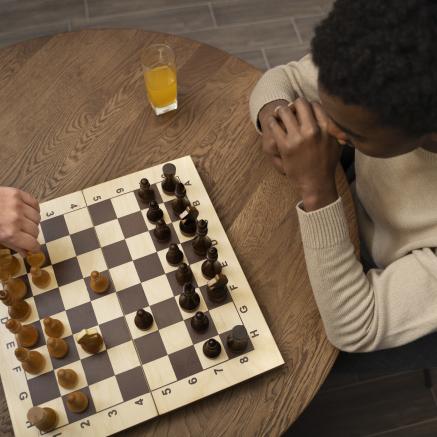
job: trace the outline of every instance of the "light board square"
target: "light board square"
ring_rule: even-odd
[[[192,345],[192,341],[188,331],[184,322],[182,321],[177,323],[161,329],[159,332],[164,345],[168,354],[178,351],[184,348]]]
[[[190,264],[193,274],[199,287],[201,287],[207,284],[208,280],[208,279],[203,276],[201,269],[202,265],[204,261],[200,261],[195,263]]]
[[[227,360],[229,360],[222,342],[219,335],[212,337],[220,343],[222,348],[220,354],[215,358],[210,358],[206,356],[203,352],[203,346],[205,342],[200,342],[195,344],[194,347],[195,349],[203,369],[207,369],[208,368],[216,365]]]
[[[35,378],[41,375],[51,371],[53,368],[49,353],[48,352],[47,347],[48,346],[44,345],[43,346],[33,349],[33,350],[38,352],[42,354],[44,357],[45,361],[45,365],[42,371],[37,374],[31,374],[27,372],[25,372],[28,380]]]
[[[89,387],[91,395],[93,399],[96,411],[100,411],[117,404],[123,401],[123,399],[115,376],[108,378],[91,385]]]
[[[64,215],[65,220],[70,234],[76,233],[84,230],[93,227],[92,221],[87,208],[82,208]]]
[[[102,324],[108,321],[122,316],[123,315],[116,293],[112,293],[102,297],[91,302],[93,307],[94,312],[98,323]]]
[[[50,275],[50,281],[48,285],[44,288],[40,288],[35,285],[32,280],[31,274],[29,272],[28,277],[28,278],[31,290],[33,295],[38,295],[54,289],[58,286],[52,265],[45,267],[42,268],[42,270],[46,270]]]
[[[96,234],[102,247],[123,240],[124,238],[122,230],[118,220],[111,220],[113,221],[106,222],[95,227]]]
[[[85,281],[82,279],[76,281],[63,286],[59,287],[61,298],[63,302],[65,309],[67,310],[90,301],[90,298],[86,286]]]
[[[91,271],[96,270],[100,272],[107,270],[107,266],[101,249],[95,249],[95,250],[83,254],[78,256],[77,258],[83,277],[86,277],[90,275]]]
[[[135,319],[136,312],[131,312],[133,313],[130,313],[125,316],[128,326],[130,332],[133,339],[136,339],[149,334],[157,331],[159,329],[158,328],[156,323],[154,319],[152,326],[147,330],[141,330],[137,328],[134,322],[134,317]],[[144,309],[153,315],[153,312],[150,307],[145,307]]]
[[[51,319],[56,319],[60,321],[63,325],[64,329],[61,338],[64,338],[69,336],[72,335],[71,327],[70,326],[67,315],[65,311],[62,312],[58,313],[57,313],[49,317],[53,318]],[[45,333],[43,320],[41,320],[41,324],[43,329],[44,338],[47,339],[48,336]]]
[[[149,280],[142,283],[143,288],[149,305],[152,305],[165,300],[169,298],[173,297],[173,293],[167,278],[164,274],[160,276]]]
[[[64,388],[58,383],[60,391],[62,396],[73,391],[79,390],[84,387],[88,385],[85,375],[83,367],[81,361],[77,361],[70,363],[64,367],[58,368],[55,373],[56,373],[56,379],[57,377],[57,372],[61,369],[71,369],[75,371],[77,373],[78,379],[77,385],[71,389],[66,389]]]
[[[31,309],[30,314],[26,320],[25,323],[28,324],[32,323],[40,319],[40,317],[37,310],[34,298],[32,297],[27,299],[26,300],[26,301],[29,305]]]
[[[173,367],[167,355],[158,359],[143,365],[143,367],[150,389],[153,390],[173,382],[177,380],[176,376],[174,372]]]
[[[139,278],[133,262],[128,262],[121,265],[110,269],[110,273],[113,281],[114,286],[116,290],[122,290],[141,282]]]
[[[113,369],[115,374],[121,373],[135,367],[140,366],[140,362],[134,345],[132,341],[129,341],[109,349],[108,350],[108,355]]]
[[[130,253],[133,260],[149,255],[155,252],[155,247],[149,232],[145,232],[126,239],[126,243],[128,247]]]
[[[233,301],[226,304],[209,310],[209,313],[216,327],[218,333],[222,333],[230,330],[236,325],[242,324],[241,320],[238,314]]]
[[[168,252],[168,249],[164,249],[166,250],[161,250],[157,252],[160,260],[166,274],[167,273],[177,270],[177,266],[171,266],[167,261],[166,256]],[[185,254],[184,255],[183,260],[180,262],[184,262],[187,263],[187,260]],[[179,249],[184,253],[182,246],[178,244]]]
[[[117,217],[122,217],[130,214],[140,210],[140,208],[133,192],[116,197],[112,198],[112,203]]]
[[[59,397],[57,398],[49,401],[39,405],[39,407],[47,407],[51,408],[55,411],[56,411],[58,418],[56,427],[59,428],[64,426],[68,424],[69,423],[64,405],[62,401],[62,398]]]
[[[51,241],[46,244],[47,249],[52,263],[57,263],[74,257],[75,253],[73,245],[70,236],[67,236]]]
[[[80,332],[79,332],[72,337],[74,337],[74,341],[76,346],[79,357],[82,360],[95,354],[90,354],[83,349],[81,345],[77,342],[78,336]],[[101,330],[99,326],[98,325],[87,329],[91,329],[93,330],[95,329],[101,336]],[[103,337],[103,344],[101,348],[98,352],[99,353],[106,350],[106,347],[105,342]]]
[[[142,209],[142,213],[148,230],[153,230],[156,226],[157,225],[153,223],[148,220],[147,215],[148,208],[143,210]],[[167,211],[164,205],[162,204],[159,205],[163,213],[163,219],[167,224],[171,222],[171,220]]]
[[[176,296],[176,301],[178,302],[178,306],[181,314],[184,320],[191,318],[197,311],[205,312],[209,310],[206,304],[202,294],[198,288],[196,288],[196,292],[197,292],[200,298],[200,302],[198,307],[193,311],[187,311],[180,306],[179,303],[179,296]]]

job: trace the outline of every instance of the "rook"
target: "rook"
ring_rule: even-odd
[[[168,263],[172,266],[176,266],[183,262],[183,253],[179,248],[177,244],[170,244],[169,249],[166,255],[166,259]]]
[[[169,227],[164,221],[164,220],[160,219],[156,224],[156,226],[153,232],[157,240],[162,243],[170,241],[171,237],[171,231]]]
[[[79,390],[71,393],[67,395],[66,400],[66,404],[68,408],[71,412],[78,413],[84,412],[88,407],[89,402],[86,394]]]
[[[175,176],[176,172],[176,168],[174,164],[168,163],[163,166],[163,171],[164,179],[161,184],[163,190],[166,194],[170,195],[174,194],[175,189],[177,181],[177,180]]]
[[[70,389],[74,388],[77,384],[78,380],[78,376],[76,372],[72,369],[59,369],[57,372],[57,376],[58,382],[62,387],[66,389]]]
[[[62,338],[58,338],[48,337],[47,340],[47,348],[49,353],[51,357],[59,359],[64,358],[67,354],[69,350],[69,346],[67,342],[63,339]]]
[[[197,223],[196,237],[192,241],[192,246],[196,254],[201,257],[205,257],[208,250],[212,244],[211,239],[207,236],[208,230],[208,224],[206,220],[199,220]]]
[[[30,348],[36,344],[39,338],[39,333],[37,329],[32,325],[22,324],[17,320],[13,319],[9,319],[5,325],[8,330],[14,334],[17,342],[19,346],[24,347]]]
[[[186,283],[190,282],[193,278],[193,274],[190,267],[185,263],[180,263],[176,272],[175,277],[177,282],[182,286]]]
[[[43,319],[44,330],[47,336],[50,337],[57,338],[61,337],[64,331],[64,327],[61,321],[50,317],[46,317],[48,318]]]
[[[149,205],[149,209],[147,211],[146,215],[148,220],[152,223],[156,223],[163,218],[163,212],[156,201],[152,200]]]
[[[192,283],[186,283],[183,288],[183,292],[181,294],[179,298],[179,303],[182,308],[187,311],[193,311],[199,306],[200,302],[200,295],[196,292],[194,287]]]
[[[37,351],[30,351],[22,347],[18,347],[15,351],[15,357],[20,361],[22,366],[24,370],[30,374],[38,374],[44,369],[45,365],[45,359],[43,355]]]
[[[230,350],[234,352],[240,352],[244,351],[247,347],[249,339],[246,328],[242,325],[237,325],[233,327],[231,332],[227,338],[227,344]]]
[[[146,204],[149,204],[149,202],[155,199],[155,192],[150,188],[150,184],[148,180],[144,178],[140,180],[140,188],[138,192],[138,195],[142,201]]]
[[[56,412],[52,408],[46,407],[33,407],[28,410],[27,417],[28,421],[39,430],[43,432],[48,432],[52,430],[56,427],[58,421],[58,417]]]
[[[90,287],[94,292],[99,294],[102,293],[106,292],[109,286],[109,280],[108,278],[97,271],[92,271],[90,275]]]
[[[202,273],[207,279],[213,279],[216,275],[220,274],[222,270],[222,266],[218,260],[218,253],[215,247],[211,246],[207,252],[207,260],[202,263],[201,269]]]
[[[209,326],[209,319],[203,312],[199,311],[191,318],[191,325],[194,330],[198,332],[203,332],[207,330]]]
[[[137,328],[141,330],[148,330],[153,324],[153,316],[148,312],[142,309],[139,309],[136,314],[134,320],[134,322]]]
[[[215,358],[220,354],[221,350],[221,346],[219,342],[213,338],[211,338],[204,343],[203,347],[203,351],[205,355],[209,358]]]

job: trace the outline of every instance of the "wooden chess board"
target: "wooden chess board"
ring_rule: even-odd
[[[29,278],[29,266],[15,253],[22,267],[19,275],[28,285],[27,301],[32,309],[31,317],[24,322],[32,324],[40,331],[40,339],[34,348],[46,357],[46,368],[39,375],[30,375],[23,371],[13,353],[17,345],[13,335],[4,326],[0,327],[0,371],[12,422],[17,436],[40,436],[39,431],[27,422],[26,413],[33,406],[51,406],[59,415],[58,428],[44,435],[55,436],[106,436],[185,405],[262,373],[283,364],[283,360],[254,296],[191,158],[187,156],[173,161],[179,178],[186,186],[188,199],[199,209],[199,217],[208,220],[209,235],[217,247],[224,274],[228,277],[229,298],[219,304],[210,301],[206,292],[206,280],[201,273],[202,259],[194,253],[189,238],[182,235],[170,204],[173,197],[166,195],[161,189],[162,165],[150,168],[79,191],[41,204],[41,230],[39,240],[48,260],[43,268],[51,273],[51,284],[44,290],[34,287]],[[193,314],[182,310],[177,301],[182,288],[175,280],[175,268],[168,265],[165,255],[171,242],[179,244],[194,275],[194,282],[201,297],[200,311],[204,311],[211,322],[206,333],[200,334],[193,330],[189,322]],[[147,208],[137,195],[141,177],[149,180],[172,233],[171,241],[164,244],[157,241],[152,231],[154,226],[146,217]],[[60,368],[72,368],[79,374],[79,384],[74,390],[80,389],[89,396],[89,408],[82,414],[70,413],[65,403],[66,390],[58,385],[54,371]],[[40,320],[48,316],[61,320],[66,328],[63,337],[69,344],[69,352],[64,359],[50,358]],[[90,356],[76,343],[75,336],[81,329],[94,327],[103,335],[105,350]],[[232,353],[225,340],[234,325],[244,324],[250,336],[249,347],[240,354]],[[92,270],[103,272],[111,279],[111,288],[101,296],[89,288],[89,275]],[[149,331],[141,331],[134,324],[135,313],[141,307],[153,314],[154,324]],[[202,352],[203,342],[212,337],[221,342],[222,350],[218,358],[208,359]],[[1,305],[0,318],[3,325],[7,319],[7,306]]]

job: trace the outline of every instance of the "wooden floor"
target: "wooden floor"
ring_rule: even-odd
[[[134,27],[179,34],[219,47],[240,57],[263,70],[299,57],[307,52],[314,27],[328,12],[333,0],[92,0],[0,0],[0,47],[34,37],[92,27]],[[399,349],[368,354],[341,354],[325,384],[305,412],[287,433],[288,437],[347,437],[351,436],[418,437],[437,436],[437,382],[435,389],[429,387],[430,377],[437,380],[437,335],[433,335]],[[424,373],[425,368],[432,370]]]

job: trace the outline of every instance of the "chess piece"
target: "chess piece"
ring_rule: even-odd
[[[12,298],[17,300],[22,299],[26,296],[27,292],[27,288],[26,284],[22,279],[18,278],[12,278],[10,275],[7,280],[4,282],[4,286],[9,293]]]
[[[191,283],[186,283],[183,287],[183,291],[179,298],[179,303],[182,308],[187,311],[193,311],[199,306],[200,302],[200,298],[199,294],[195,290],[195,286]]]
[[[170,244],[168,251],[166,254],[166,259],[168,263],[172,266],[176,266],[183,262],[183,253],[179,248],[177,244]]]
[[[82,392],[82,391],[79,390],[68,394],[66,398],[66,404],[68,408],[71,412],[77,413],[81,413],[85,411],[88,407],[89,401],[87,395]]]
[[[147,211],[146,215],[148,220],[152,223],[156,223],[160,220],[163,219],[163,212],[160,208],[158,204],[155,200],[151,200],[149,204],[149,208]]]
[[[228,294],[228,290],[227,286],[228,280],[224,274],[220,273],[212,279],[207,282],[207,294],[209,299],[214,302],[219,303],[225,300]]]
[[[175,275],[176,281],[182,286],[186,283],[190,282],[193,278],[193,274],[191,269],[187,264],[182,262],[178,266],[178,268]]]
[[[64,328],[63,324],[60,320],[49,317],[43,319],[44,330],[47,336],[49,337],[56,338],[60,338],[64,332]]]
[[[46,258],[45,254],[41,251],[37,252],[28,252],[26,256],[26,260],[28,264],[32,267],[37,267],[41,268],[45,262]]]
[[[171,231],[169,227],[164,221],[164,220],[160,219],[156,224],[156,226],[154,230],[153,231],[155,236],[158,241],[163,243],[166,242],[170,241],[171,237]]]
[[[78,376],[76,372],[72,369],[71,369],[65,368],[67,369],[59,369],[57,372],[57,377],[59,385],[66,389],[71,389],[75,387],[77,385],[78,381]]]
[[[148,330],[153,324],[153,315],[148,312],[142,309],[139,309],[136,314],[134,320],[134,322],[137,328],[141,330]]]
[[[195,313],[195,314],[191,319],[191,326],[195,331],[200,332],[204,332],[208,329],[209,325],[209,319],[203,312],[199,311]]]
[[[173,210],[176,215],[180,215],[190,204],[186,196],[186,189],[184,184],[180,182],[178,182],[175,187],[175,189],[174,193],[176,197],[177,198],[173,200],[171,204]]]
[[[212,244],[211,239],[207,236],[208,230],[208,226],[207,228],[208,222],[205,220],[199,220],[197,223],[196,237],[192,241],[192,246],[194,251],[197,255],[201,257],[205,257],[208,250]]]
[[[199,215],[199,211],[194,206],[190,205],[179,215],[180,220],[179,225],[182,234],[186,236],[191,237],[195,235],[197,227],[197,219]]]
[[[219,355],[220,355],[221,350],[221,346],[219,342],[213,338],[211,338],[204,343],[203,348],[203,353],[209,358],[215,358]]]
[[[207,260],[202,263],[201,269],[203,276],[207,278],[207,279],[211,279],[215,276],[221,273],[222,269],[222,266],[218,260],[218,253],[216,247],[211,246],[207,252]]]
[[[13,299],[9,294],[8,290],[0,290],[0,299],[4,304],[8,306],[8,313],[10,318],[22,321],[26,320],[29,316],[31,312],[31,307],[26,301],[22,300]]]
[[[240,352],[244,351],[247,347],[249,341],[249,337],[246,328],[242,325],[237,325],[233,327],[231,332],[227,338],[227,344],[230,350],[234,352]]]
[[[16,358],[20,361],[23,368],[27,373],[32,374],[37,374],[41,372],[45,366],[45,359],[43,355],[37,351],[34,350],[30,351],[22,347],[18,347],[15,351]]]
[[[27,417],[28,421],[39,430],[43,432],[48,432],[52,430],[56,427],[58,420],[58,416],[56,412],[52,408],[48,407],[33,407],[28,410]]]
[[[148,180],[144,178],[140,180],[140,187],[138,193],[138,195],[143,202],[148,205],[151,201],[155,199],[155,192],[150,188],[150,184]]]
[[[103,339],[99,332],[95,329],[84,329],[77,335],[77,342],[80,344],[84,351],[90,354],[95,354],[99,352],[103,345]]]
[[[32,325],[22,324],[17,320],[13,319],[9,319],[5,325],[8,330],[14,334],[18,345],[22,347],[30,348],[36,344],[39,338],[39,333],[37,329]]]
[[[49,353],[51,357],[59,359],[64,358],[67,354],[69,350],[69,346],[67,342],[63,339],[62,338],[58,338],[48,337],[47,340],[47,348]]]
[[[178,182],[175,176],[176,172],[176,168],[174,164],[168,163],[163,166],[162,172],[163,170],[164,179],[161,184],[162,188],[165,193],[169,195],[173,195],[174,193],[177,182]]]
[[[34,285],[39,288],[46,288],[49,284],[51,280],[49,272],[40,268],[41,267],[31,267],[30,271],[31,275],[31,278]]]
[[[109,280],[107,277],[100,273],[96,271],[92,271],[90,275],[90,287],[94,292],[99,294],[102,293],[106,292],[109,286]]]
[[[18,274],[21,268],[18,259],[11,254],[9,249],[0,249],[0,270],[11,276],[14,276]]]

